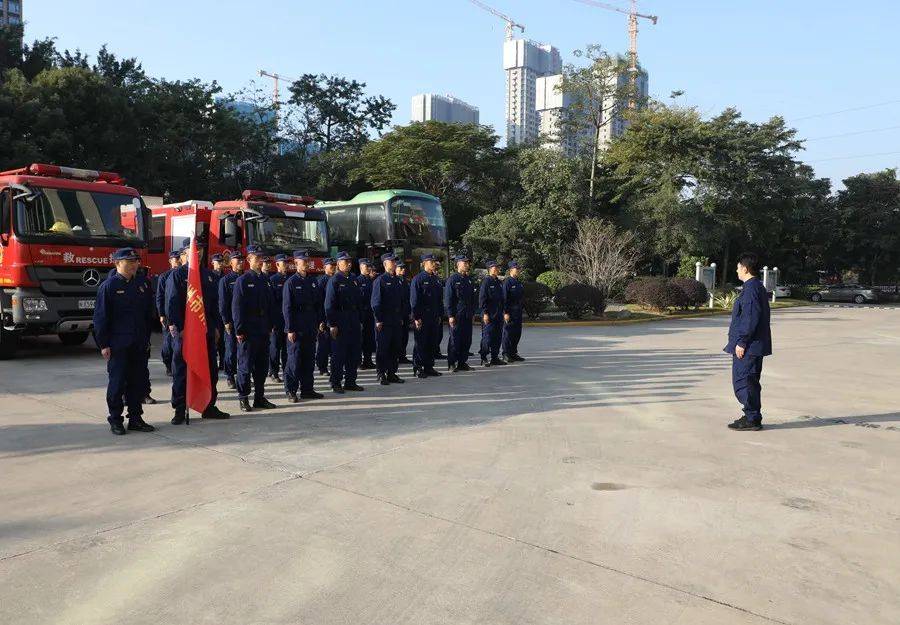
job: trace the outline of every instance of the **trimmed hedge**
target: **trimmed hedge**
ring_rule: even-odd
[[[573,282],[570,276],[564,272],[552,270],[544,272],[537,276],[536,280],[550,289],[551,293],[555,294],[560,289],[565,286],[573,283]]]
[[[561,287],[555,294],[554,299],[556,306],[565,312],[568,319],[580,319],[587,313],[600,314],[605,310],[605,299],[601,290],[588,284],[575,283]]]
[[[674,280],[670,279],[650,277],[652,278],[639,278],[631,282],[626,288],[626,302],[636,304],[659,311],[665,311],[671,308],[686,308],[688,304],[688,299],[687,295]]]
[[[708,303],[709,299],[709,293],[704,284],[693,278],[676,277],[671,280],[674,284],[684,292],[686,299],[686,306],[698,307]]]
[[[552,297],[552,293],[549,287],[541,282],[523,282],[523,308],[526,315],[531,319],[539,319],[541,315],[551,303]]]

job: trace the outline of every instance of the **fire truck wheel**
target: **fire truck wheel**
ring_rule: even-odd
[[[57,335],[64,346],[75,346],[82,345],[87,340],[89,333],[85,332],[70,332]]]
[[[8,359],[13,357],[19,345],[20,332],[10,331],[0,327],[0,359]]]

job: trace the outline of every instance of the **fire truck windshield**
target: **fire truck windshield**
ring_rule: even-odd
[[[33,195],[16,200],[16,233],[25,238],[77,240],[108,239],[121,241],[125,244],[133,244],[141,241],[143,236],[142,219],[142,205],[140,199],[129,195],[65,189],[41,188]]]
[[[269,253],[282,252],[289,253],[295,250],[304,249],[310,252],[319,253],[326,253],[329,247],[326,222],[322,220],[309,220],[298,217],[283,217],[267,216],[262,219],[251,220],[247,222],[250,242],[260,246]]]

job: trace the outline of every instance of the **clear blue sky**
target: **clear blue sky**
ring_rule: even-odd
[[[503,134],[504,86],[501,52],[504,23],[464,0],[194,0],[141,2],[116,0],[24,0],[27,39],[55,35],[61,48],[79,48],[92,55],[104,42],[119,56],[137,56],[151,75],[172,79],[198,77],[219,82],[227,91],[237,91],[256,79],[260,67],[292,77],[308,72],[342,74],[368,83],[368,91],[385,95],[397,103],[396,124],[409,121],[411,95],[421,92],[451,93],[481,108],[481,120]],[[642,21],[639,41],[641,62],[650,72],[651,95],[665,99],[676,88],[686,92],[679,102],[696,106],[707,116],[734,105],[753,121],[781,114],[810,140],[802,158],[836,183],[848,175],[900,165],[900,2],[891,0],[641,0],[640,10],[661,16],[657,27]],[[527,27],[527,37],[557,46],[569,62],[572,50],[593,42],[623,53],[627,48],[626,16],[565,0],[486,0]],[[833,115],[818,115],[858,107],[866,109]]]

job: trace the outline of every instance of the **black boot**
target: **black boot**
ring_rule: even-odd
[[[254,400],[253,404],[253,408],[265,409],[269,409],[276,408],[276,405],[265,398],[260,398],[262,399]]]
[[[466,363],[461,363],[456,366],[456,371],[472,371],[472,367]]]
[[[337,394],[344,394],[344,391],[345,392],[343,388],[340,384],[335,384],[337,385],[332,385],[332,391]]]
[[[492,366],[492,362],[486,359],[487,358],[482,358],[481,361],[481,365],[484,367],[490,367]]]
[[[357,392],[361,392],[364,391],[364,388],[360,386],[354,382],[354,383],[344,385],[344,390],[349,391]]]
[[[426,376],[435,377],[439,377],[443,375],[438,371],[432,367],[425,369],[424,372]]]
[[[502,366],[507,364],[507,363],[499,358],[492,358],[490,362],[492,367],[493,366]]]
[[[362,363],[359,368],[362,370],[369,370],[374,369],[377,367],[371,359],[365,359]]]
[[[399,364],[412,364],[412,362],[405,354],[398,359]]]
[[[728,423],[728,428],[740,431],[758,431],[762,429],[761,421],[757,421],[749,419],[745,416],[742,417],[729,424]]]
[[[144,421],[141,416],[136,416],[134,417],[128,417],[128,424],[127,428],[129,431],[148,432],[153,432],[156,428],[149,424]]]
[[[123,422],[119,421],[113,421],[108,419],[110,426],[111,432],[115,435],[126,435],[126,430]]]
[[[209,406],[201,413],[201,418],[206,419],[215,419],[219,420],[224,419],[230,419],[230,414],[225,412],[221,410],[216,406]]]
[[[290,392],[286,392],[286,398],[288,399],[289,403],[299,403],[299,399],[296,393]]]
[[[302,393],[298,396],[302,399],[320,399],[324,398],[324,395],[320,393],[313,391]]]
[[[385,386],[390,384],[390,382],[388,379],[387,375],[383,374],[379,374],[377,378],[379,382],[380,385],[385,385]]]
[[[387,378],[390,383],[405,383],[405,380],[401,378],[395,373],[392,373],[388,374]]]
[[[175,425],[179,425],[185,423],[185,408],[176,409],[176,410],[172,419],[171,420],[171,424]]]
[[[252,410],[248,398],[240,398],[239,403],[241,412],[251,412]]]

